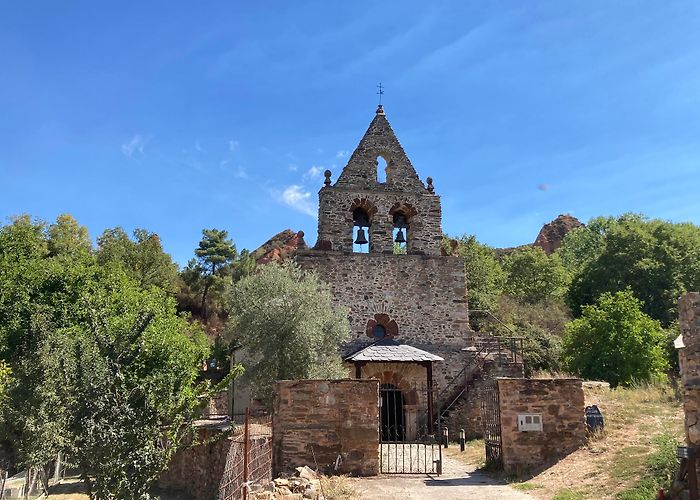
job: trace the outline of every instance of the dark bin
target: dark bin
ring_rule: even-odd
[[[604,418],[598,407],[596,405],[592,405],[585,408],[585,412],[587,428],[589,433],[598,430],[602,430],[604,427]]]

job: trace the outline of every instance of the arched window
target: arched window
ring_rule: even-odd
[[[396,202],[389,211],[392,218],[392,236],[394,244],[394,254],[402,254],[411,253],[412,249],[412,244],[411,240],[412,234],[411,228],[412,222],[418,213],[412,205],[404,202]]]
[[[387,162],[382,156],[378,156],[376,161],[377,165],[377,183],[386,183],[387,179],[387,171],[388,167]]]
[[[358,207],[353,210],[353,252],[360,253],[369,253],[369,229],[371,224],[369,216],[364,208]]]
[[[393,226],[392,233],[394,254],[406,254],[407,246],[407,239],[408,221],[406,216],[402,211],[398,211],[393,214]]]
[[[378,340],[380,340],[386,337],[386,329],[383,325],[379,324],[376,324],[373,328],[372,333],[374,338]]]

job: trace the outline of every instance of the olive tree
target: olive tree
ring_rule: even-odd
[[[347,372],[342,366],[339,347],[349,336],[349,327],[346,310],[334,305],[330,289],[313,272],[305,272],[293,262],[281,264],[271,263],[259,268],[257,272],[242,279],[234,285],[231,301],[229,332],[234,342],[243,347],[247,354],[246,373],[242,379],[252,387],[255,396],[267,401],[271,398],[273,382],[280,379],[333,378],[346,376]]]

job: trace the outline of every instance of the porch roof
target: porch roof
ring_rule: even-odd
[[[365,362],[424,362],[445,361],[442,357],[433,354],[406,344],[402,344],[392,339],[382,339],[346,357],[345,360],[352,362],[360,361]]]

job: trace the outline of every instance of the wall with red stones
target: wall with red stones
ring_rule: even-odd
[[[587,433],[585,421],[583,386],[580,379],[521,379],[497,378],[500,404],[503,467],[506,472],[518,475],[545,467],[582,446],[586,439]],[[522,432],[518,430],[518,415],[524,413],[542,414],[543,431]]]

